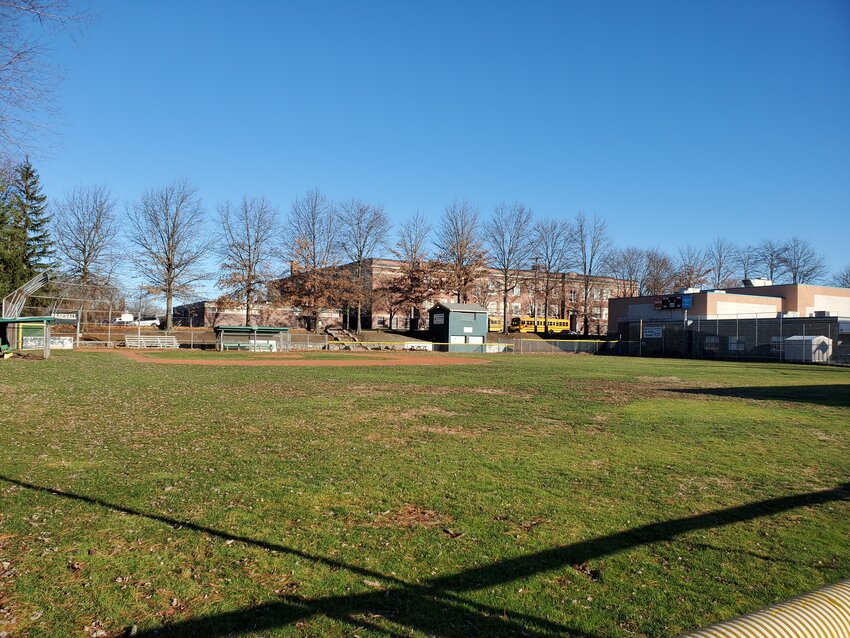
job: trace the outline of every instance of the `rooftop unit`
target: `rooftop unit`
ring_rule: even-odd
[[[742,280],[743,286],[746,287],[759,287],[772,286],[773,284],[772,279],[762,278],[748,278]]]

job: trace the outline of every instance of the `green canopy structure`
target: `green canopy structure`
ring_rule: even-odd
[[[216,335],[216,350],[223,351],[227,345],[224,337],[230,335],[241,336],[246,340],[240,344],[253,351],[257,351],[257,339],[260,335],[265,336],[276,335],[289,332],[289,327],[267,326],[217,326],[213,328]]]
[[[39,323],[43,324],[44,343],[43,347],[44,359],[50,358],[51,325],[58,320],[56,317],[48,316],[35,316],[33,317],[0,317],[0,325],[5,326],[13,324]]]

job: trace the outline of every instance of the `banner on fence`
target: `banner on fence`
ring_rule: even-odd
[[[648,339],[653,338],[657,338],[659,339],[663,337],[663,326],[643,326],[643,338]]]
[[[44,336],[23,336],[21,343],[21,350],[35,350],[44,348]],[[51,336],[50,343],[51,349],[73,349],[74,341],[74,337],[62,336]]]

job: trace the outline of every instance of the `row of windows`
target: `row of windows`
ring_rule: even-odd
[[[597,301],[606,301],[611,295],[611,291],[608,289],[595,289],[591,291],[590,299]],[[578,299],[578,291],[574,289],[569,289],[569,301],[572,303],[576,303]],[[513,296],[520,296],[523,292],[520,286],[515,286],[510,293]],[[500,289],[492,285],[488,285],[487,292],[494,293],[500,292]]]

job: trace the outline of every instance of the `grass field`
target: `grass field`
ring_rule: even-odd
[[[119,636],[137,625],[137,636],[383,636],[668,636],[748,611],[850,575],[850,369],[578,356],[489,356],[485,364],[444,367],[225,367],[140,363],[106,352],[59,354],[47,361],[8,360],[0,364],[0,630],[11,636]]]

